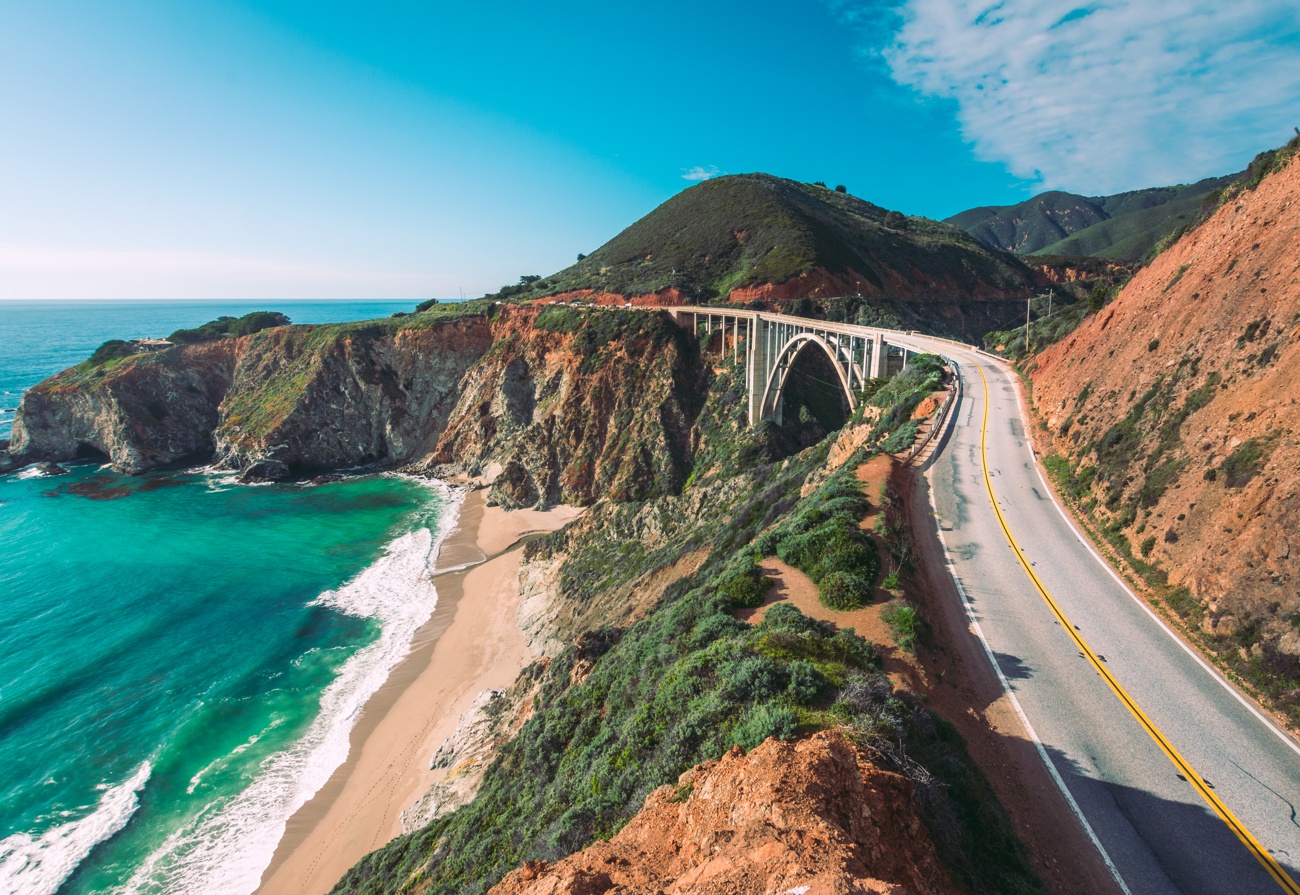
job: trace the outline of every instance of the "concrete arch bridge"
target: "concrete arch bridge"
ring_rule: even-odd
[[[914,333],[755,311],[710,307],[683,306],[665,309],[679,325],[701,336],[708,345],[717,331],[723,335],[723,351],[729,336],[734,361],[745,363],[749,424],[755,425],[762,420],[782,421],[783,400],[792,370],[805,351],[823,352],[835,372],[851,413],[857,409],[858,397],[867,379],[890,375],[903,369],[912,355],[928,350]]]

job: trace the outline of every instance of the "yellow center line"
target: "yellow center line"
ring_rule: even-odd
[[[1190,783],[1276,882],[1290,895],[1300,895],[1300,887],[1283,869],[1267,850],[1235,816],[1199,774],[1190,765],[1127,693],[1075,628],[1039,578],[1012,533],[995,495],[989,471],[986,446],[988,428],[990,393],[987,378],[979,362],[968,357],[979,373],[984,386],[984,405],[980,446],[983,475],[990,500],[1003,532],[1023,569],[1039,594],[1089,662],[1119,699],[1171,761],[1186,780]]]

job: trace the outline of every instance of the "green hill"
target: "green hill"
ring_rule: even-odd
[[[1195,184],[1145,189],[1108,196],[1090,197],[1059,191],[1049,191],[1017,205],[983,207],[967,210],[945,220],[989,246],[1023,255],[1038,254],[1095,256],[1127,261],[1142,260],[1159,241],[1194,219],[1208,195],[1226,186],[1239,175],[1201,180]]]
[[[793,283],[777,298],[854,294],[889,299],[922,298],[930,289],[953,298],[984,298],[1023,294],[1029,287],[1029,272],[1015,259],[989,249],[951,225],[892,212],[842,192],[762,174],[722,176],[683,190],[571,267],[543,279],[502,291],[523,298],[586,290],[630,296],[677,289],[687,301],[725,300],[736,288]]]

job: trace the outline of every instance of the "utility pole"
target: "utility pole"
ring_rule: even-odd
[[[1025,351],[1026,357],[1030,354],[1030,308],[1032,297],[1027,298],[1026,315]]]
[[[1052,306],[1054,294],[1054,289],[1049,288],[1049,310],[1048,317],[1050,318],[1052,314]]]

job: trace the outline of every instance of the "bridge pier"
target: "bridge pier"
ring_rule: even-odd
[[[811,343],[824,352],[837,370],[851,410],[856,408],[858,394],[868,379],[888,376],[891,344],[886,341],[886,332],[870,327],[834,323],[738,309],[717,308],[677,307],[666,309],[677,324],[698,337],[703,336],[705,352],[711,345],[715,316],[721,334],[720,359],[725,362],[728,329],[733,340],[732,363],[743,363],[747,395],[747,414],[750,425],[756,425],[766,417],[781,423],[785,380],[796,357]],[[904,368],[916,349],[895,342]],[[908,334],[898,333],[899,341],[905,340]],[[745,345],[741,352],[742,331]]]

